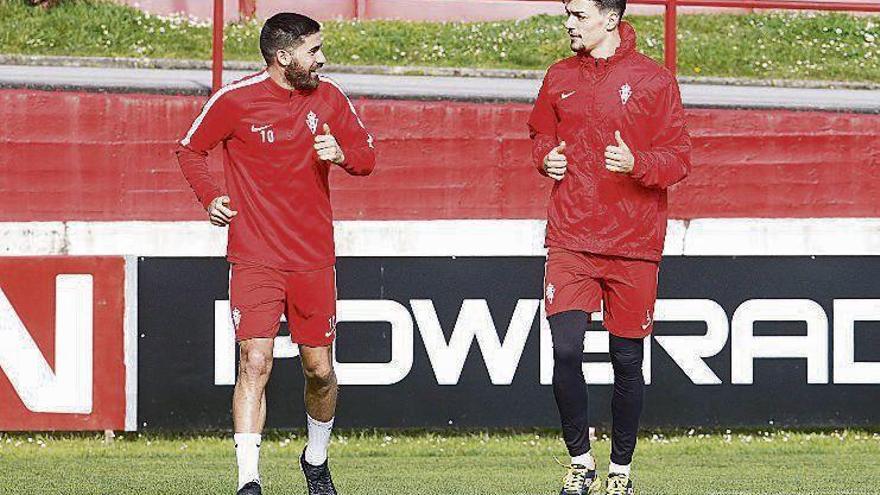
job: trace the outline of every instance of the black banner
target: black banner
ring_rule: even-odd
[[[668,257],[662,264],[654,337],[647,342],[646,369],[647,386],[643,426],[851,426],[880,424],[880,263],[873,257]],[[337,371],[341,385],[337,425],[344,427],[557,427],[558,421],[551,388],[552,353],[546,329],[542,331],[540,305],[544,260],[538,257],[450,258],[341,258],[338,262]],[[193,429],[231,428],[231,400],[236,354],[227,302],[228,264],[220,258],[145,258],[139,263],[139,359],[138,428]],[[268,390],[268,427],[283,428],[304,426],[303,380],[295,348],[285,339],[276,339],[276,359]],[[590,407],[594,425],[610,423],[610,367],[607,356],[607,336],[598,320],[588,334],[585,371],[590,380]]]

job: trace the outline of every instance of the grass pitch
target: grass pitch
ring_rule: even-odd
[[[857,495],[880,494],[880,433],[846,431],[829,433],[768,432],[656,435],[640,438],[633,467],[637,494],[704,495],[792,494]],[[334,436],[331,448],[331,465],[337,486],[343,495],[425,494],[529,495],[558,493],[564,470],[553,461],[554,455],[566,460],[564,446],[555,433],[458,433],[343,432]],[[0,436],[0,494],[139,494],[234,494],[235,462],[231,439],[227,436],[161,436],[126,434],[106,445],[101,436],[40,435],[17,434]],[[261,468],[266,495],[307,493],[297,463],[304,441],[302,434],[274,433],[265,436],[262,447]],[[593,443],[602,473],[608,462],[610,443],[605,437]]]

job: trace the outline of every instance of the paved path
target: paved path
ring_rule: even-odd
[[[0,65],[0,87],[121,92],[139,92],[185,94],[207,94],[210,88],[211,72],[206,70],[145,69]],[[354,96],[402,99],[529,102],[533,100],[540,84],[539,80],[474,77],[448,77],[328,73]],[[880,113],[880,90],[788,88],[699,84],[682,84],[682,94],[685,105],[691,107],[736,108],[772,108]],[[228,83],[249,73],[242,71],[225,71],[224,80]]]

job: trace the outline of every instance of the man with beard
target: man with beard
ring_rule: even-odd
[[[233,395],[234,436],[238,469],[238,495],[258,495],[262,493],[258,464],[261,434],[266,418],[266,386],[273,363],[273,345],[282,313],[288,320],[292,342],[298,344],[305,381],[308,442],[299,460],[311,495],[336,495],[328,466],[327,451],[336,408],[337,386],[332,354],[336,317],[335,257],[328,175],[331,166],[339,166],[352,175],[368,175],[376,164],[372,141],[348,99],[334,82],[316,73],[325,62],[319,23],[295,13],[280,13],[267,20],[261,31],[260,48],[268,69],[224,87],[210,98],[181,142],[177,155],[183,173],[214,226],[229,226],[227,258],[231,264],[230,301],[232,321],[240,348],[240,367]],[[227,194],[210,176],[206,160],[208,151],[222,142]]]
[[[565,0],[566,26],[574,55],[549,67],[528,124],[533,142],[533,160],[541,173],[555,180],[550,197],[545,245],[549,248],[544,284],[545,304],[554,347],[553,389],[561,420],[563,436],[572,460],[562,488],[562,495],[584,495],[598,482],[590,444],[587,389],[582,370],[585,331],[592,313],[604,308],[604,325],[609,332],[609,350],[613,373],[611,460],[605,494],[626,495],[634,493],[630,472],[642,406],[644,384],[642,372],[644,338],[652,332],[658,271],[665,238],[667,218],[667,188],[684,178],[690,170],[690,142],[676,78],[669,71],[635,50],[636,36],[632,26],[620,20],[626,8],[626,0]]]

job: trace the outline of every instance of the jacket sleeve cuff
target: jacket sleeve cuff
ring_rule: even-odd
[[[544,165],[543,161],[546,156],[556,145],[551,137],[544,135],[539,135],[534,138],[532,154],[534,167],[543,175],[547,175],[544,171]]]
[[[638,179],[642,179],[646,175],[648,170],[647,161],[647,155],[645,152],[637,151],[633,153],[634,157],[634,165],[632,170],[630,174],[633,178]]]
[[[212,189],[208,191],[201,194],[200,197],[201,198],[200,202],[205,209],[207,210],[212,201],[216,198],[224,195],[224,192],[218,189]]]

